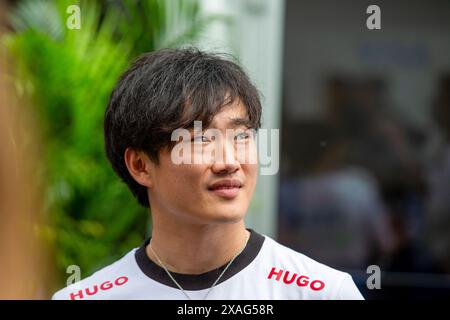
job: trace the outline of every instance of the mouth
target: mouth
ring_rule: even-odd
[[[215,183],[208,188],[208,190],[212,192],[216,195],[222,198],[229,199],[234,199],[238,195],[240,190],[242,187],[242,183],[238,180],[232,179],[234,180],[223,180],[216,183]]]

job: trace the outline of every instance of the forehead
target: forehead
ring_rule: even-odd
[[[209,127],[218,128],[233,128],[243,126],[251,126],[248,115],[247,110],[243,103],[237,98],[233,103],[225,106],[214,116]]]

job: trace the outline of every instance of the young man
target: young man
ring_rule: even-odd
[[[260,128],[261,106],[258,92],[238,65],[224,58],[192,49],[167,49],[143,55],[124,73],[112,94],[105,116],[105,137],[106,153],[115,171],[128,186],[140,204],[151,209],[153,230],[151,238],[140,247],[132,250],[118,261],[76,284],[63,289],[54,295],[54,299],[318,299],[363,299],[350,275],[330,268],[277,243],[272,239],[245,227],[243,220],[255,189],[258,167],[256,154],[255,131]]]

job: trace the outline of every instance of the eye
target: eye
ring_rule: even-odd
[[[244,133],[241,133],[235,136],[235,139],[239,141],[248,140],[250,138],[250,134],[246,132],[242,132]]]
[[[207,136],[201,135],[203,136],[197,136],[191,139],[193,140],[190,140],[196,143],[209,142],[211,141]]]

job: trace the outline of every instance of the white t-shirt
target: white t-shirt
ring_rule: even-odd
[[[209,294],[207,299],[220,300],[296,299],[341,299],[356,300],[364,299],[349,274],[331,268],[315,261],[278,243],[269,237],[248,229],[251,233],[246,247],[230,266],[220,280]],[[185,295],[178,288],[164,270],[147,257],[145,247],[149,243],[149,239],[140,247],[132,250],[119,260],[88,277],[57,292],[52,298],[56,300],[65,299],[79,300],[100,299],[169,299],[173,300],[186,299]],[[198,275],[191,275],[171,273],[177,281],[192,299],[203,299],[211,286],[226,266]]]

